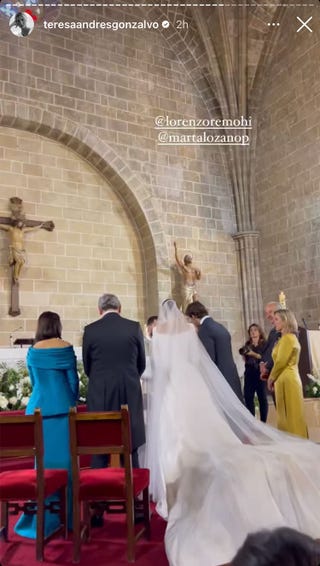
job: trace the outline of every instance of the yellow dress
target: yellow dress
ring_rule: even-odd
[[[301,437],[308,438],[308,431],[304,415],[303,394],[302,385],[299,374],[298,365],[301,348],[300,344],[296,336],[290,332],[282,336],[275,346],[272,352],[272,356],[274,363],[270,376],[274,381],[277,413],[277,425],[278,429],[297,435]]]

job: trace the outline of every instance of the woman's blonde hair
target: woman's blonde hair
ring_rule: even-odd
[[[280,309],[274,312],[274,314],[278,314],[284,324],[283,333],[293,333],[297,334],[298,332],[298,324],[294,314],[291,310],[287,309]]]

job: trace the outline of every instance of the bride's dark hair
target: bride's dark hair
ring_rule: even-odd
[[[174,300],[170,298],[168,298],[164,300],[161,304],[161,306],[163,306],[167,303],[172,303],[176,304]]]
[[[157,327],[156,332],[161,333],[176,334],[185,331],[189,326],[183,314],[179,309],[176,303],[173,299],[170,298],[163,301],[160,306]]]

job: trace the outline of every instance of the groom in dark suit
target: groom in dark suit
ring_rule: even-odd
[[[241,389],[241,385],[236,366],[233,357],[231,345],[231,336],[227,329],[222,325],[214,320],[210,317],[206,308],[202,303],[196,301],[188,305],[185,314],[196,327],[198,330],[198,335],[212,360],[217,366],[239,399],[243,402],[243,398]]]
[[[119,299],[113,294],[105,294],[99,299],[98,307],[101,318],[85,327],[83,339],[83,361],[85,373],[89,378],[87,402],[88,411],[119,411],[122,404],[127,404],[129,408],[132,442],[132,467],[139,467],[138,454],[138,447],[145,443],[145,432],[140,377],[145,369],[145,355],[143,334],[139,323],[120,316],[121,306]],[[92,466],[96,468],[106,467],[108,460],[108,456],[94,456]]]

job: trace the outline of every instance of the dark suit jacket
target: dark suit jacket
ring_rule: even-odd
[[[106,314],[97,321],[92,323],[85,327],[83,339],[83,361],[85,373],[89,378],[87,401],[89,411],[119,411],[123,403],[129,406],[133,450],[145,443],[145,432],[140,377],[145,368],[145,356],[143,335],[139,323],[124,318],[115,312],[111,312]]]
[[[231,336],[227,329],[210,317],[205,319],[199,328],[198,335],[212,360],[217,366],[239,399],[243,402],[243,400],[240,381],[235,363],[233,359],[231,344]]]
[[[268,336],[267,342],[265,346],[265,348],[262,355],[262,361],[266,363],[266,367],[269,374],[270,373],[274,365],[272,357],[272,351],[276,343],[281,336],[281,333],[277,332],[275,328],[272,328]]]

